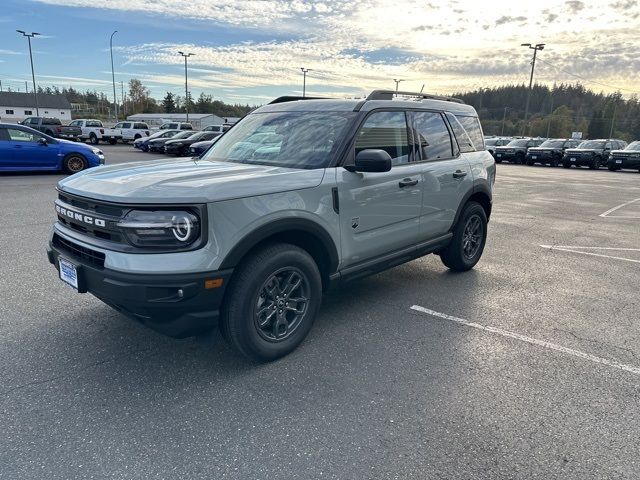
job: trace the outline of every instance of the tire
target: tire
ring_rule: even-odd
[[[475,266],[480,259],[482,255],[486,241],[487,231],[487,219],[486,214],[482,206],[478,202],[471,201],[466,204],[454,228],[451,243],[439,253],[442,263],[447,267],[452,270],[460,272],[469,270]],[[468,244],[469,237],[470,233],[475,240]]]
[[[534,165],[534,161],[532,160],[526,160],[526,165],[528,166],[532,166]]]
[[[524,155],[521,153],[520,153],[516,155],[515,162],[517,164],[525,164]]]
[[[571,168],[571,164],[567,162],[563,162],[562,166],[567,169]]]
[[[142,137],[141,136],[140,134],[136,134],[134,137],[134,141]]]
[[[558,159],[555,158],[551,160],[550,166],[553,167],[558,167],[559,163]]]
[[[618,169],[613,165],[609,165],[608,168],[609,171],[615,171]]]
[[[87,161],[83,155],[75,153],[73,153],[66,156],[63,160],[63,166],[65,171],[70,174],[74,174],[79,172],[87,168]]]
[[[600,168],[600,159],[601,158],[597,157],[593,159],[589,166],[589,169],[596,170]]]
[[[304,250],[291,244],[277,243],[268,245],[251,254],[242,262],[233,275],[223,308],[220,325],[221,331],[227,342],[245,356],[257,362],[269,362],[286,355],[298,347],[312,328],[313,322],[321,304],[322,284],[318,268],[312,257]],[[307,299],[303,302],[298,300],[294,308],[287,306],[292,296],[285,296],[290,281],[294,286],[299,280],[300,284],[289,293]],[[302,313],[296,314],[300,309]]]
[[[109,139],[108,142],[111,145],[115,145],[117,143],[117,139]]]
[[[496,159],[495,158],[495,162],[499,164],[502,163],[502,159],[500,158]]]
[[[89,137],[89,139],[90,143],[95,145],[99,144],[99,140],[96,135],[95,133],[91,133]]]

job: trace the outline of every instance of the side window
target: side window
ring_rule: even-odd
[[[405,112],[376,112],[369,116],[360,130],[356,138],[355,145],[355,152],[356,156],[360,151],[367,149],[380,149],[386,151],[392,157],[392,165],[397,165],[409,163],[409,150]]]
[[[466,116],[456,115],[456,117],[463,127],[467,133],[473,144],[476,151],[484,150],[484,139],[481,127],[478,118],[473,116]]]
[[[473,143],[465,130],[458,120],[457,117],[450,113],[446,113],[446,115],[452,128],[455,137],[461,153],[465,153],[472,152],[476,150]]]
[[[6,129],[2,128],[0,128],[0,141],[10,141],[10,138],[8,134]]]
[[[117,123],[114,127],[114,129],[119,129],[123,128],[123,123]]]
[[[22,130],[7,128],[7,132],[11,141],[28,142],[36,142],[40,137],[30,132],[22,131]]]
[[[612,147],[612,143],[610,142],[606,142],[604,148],[606,150],[610,150]]]
[[[414,112],[414,123],[416,131],[413,140],[421,160],[436,160],[452,157],[452,144],[450,135],[443,118],[440,113],[434,112]]]

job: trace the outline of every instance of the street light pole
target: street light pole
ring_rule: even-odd
[[[23,36],[27,37],[28,41],[30,60],[31,66],[32,76],[34,91],[34,95],[36,112],[36,116],[40,117],[39,116],[39,112],[37,92],[33,62],[31,43],[31,38],[32,38],[41,34],[34,32],[28,34],[24,31],[20,30],[16,30],[17,32],[22,34]]]
[[[186,122],[189,122],[188,101],[189,101],[188,86],[187,60],[189,56],[196,55],[192,53],[184,53],[181,51],[177,52],[182,56],[184,57],[185,67],[185,104]]]
[[[506,116],[508,107],[504,107],[504,112],[502,122],[501,136],[504,136],[504,132],[505,126]]]
[[[529,43],[520,44],[529,48],[534,50],[533,57],[531,64],[532,65],[530,77],[529,89],[527,94],[525,110],[524,121],[523,125],[522,134],[524,137],[526,130],[529,110],[531,93],[532,92],[533,80],[536,59],[537,51],[539,50],[543,50],[546,45],[542,43],[533,45]]]
[[[110,50],[111,62],[112,76],[113,92],[114,98],[115,116],[116,124],[119,120],[118,115],[118,105],[116,93],[115,78],[114,70],[113,55],[112,43],[113,37],[117,32],[117,30],[111,34],[110,39]]]
[[[303,98],[307,97],[306,96],[306,74],[310,71],[312,71],[312,69],[301,67],[301,70],[303,74]]]
[[[399,89],[399,83],[405,80],[401,79],[393,79],[396,85],[395,92],[396,90],[396,97]]]

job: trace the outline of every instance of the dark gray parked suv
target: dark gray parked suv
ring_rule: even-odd
[[[224,337],[243,354],[258,361],[272,360],[292,351],[307,335],[319,310],[323,291],[334,284],[378,272],[430,253],[438,254],[446,266],[456,271],[470,270],[481,258],[486,240],[496,171],[494,160],[485,148],[476,110],[456,99],[403,92],[375,91],[364,100],[279,99],[250,113],[224,134],[202,157],[101,167],[60,181],[55,206],[58,218],[49,241],[48,256],[63,280],[79,292],[90,292],[125,315],[168,335],[182,337],[220,328]]]

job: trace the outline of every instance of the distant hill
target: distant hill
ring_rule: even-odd
[[[526,134],[536,136],[565,137],[570,136],[572,131],[582,131],[585,138],[606,138],[610,136],[624,139],[628,141],[640,139],[640,104],[636,95],[627,99],[623,98],[621,93],[607,94],[594,92],[579,84],[559,84],[550,88],[544,85],[534,85],[530,101],[529,118]],[[528,87],[524,85],[508,85],[504,86],[453,94],[477,108],[486,135],[518,135],[523,134],[525,105]]]

